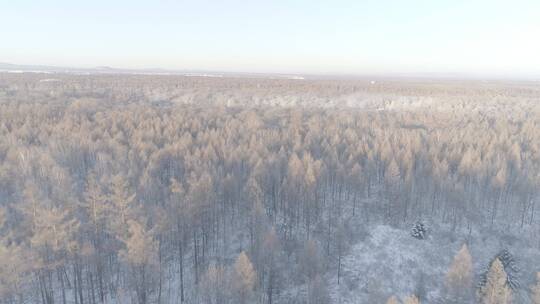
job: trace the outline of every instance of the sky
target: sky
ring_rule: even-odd
[[[122,68],[153,68],[239,72],[339,74],[406,73],[454,73],[510,75],[540,75],[540,0],[341,0],[329,1],[306,0],[182,1],[95,0],[91,1],[69,0],[30,1],[26,0],[0,0],[0,62],[78,67],[108,66]]]

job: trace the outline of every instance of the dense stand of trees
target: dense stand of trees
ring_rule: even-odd
[[[526,85],[478,85],[450,83],[445,86],[415,83],[371,86],[361,81],[296,81],[255,79],[250,80],[136,76],[61,76],[53,81],[40,81],[37,75],[1,75],[0,84],[0,303],[106,303],[113,299],[119,303],[279,303],[290,297],[304,303],[328,303],[327,274],[335,273],[340,281],[342,257],[368,226],[381,223],[403,228],[418,220],[438,221],[454,230],[481,228],[518,231],[538,224],[537,213],[540,184],[540,110],[538,88]],[[444,280],[444,290],[452,301],[481,298],[482,303],[503,303],[512,296],[499,261],[492,262],[486,283],[476,293],[472,288],[471,259],[465,246],[459,253]],[[291,286],[303,286],[300,297],[289,294]],[[419,303],[416,295],[404,299],[404,303]],[[327,108],[325,101],[341,101]],[[313,99],[314,107],[303,106]],[[539,298],[536,286],[532,298]],[[398,303],[397,297],[387,303]]]

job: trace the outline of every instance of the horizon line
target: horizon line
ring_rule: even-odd
[[[222,69],[146,67],[141,68],[131,67],[117,67],[109,65],[81,66],[67,66],[43,64],[19,64],[8,62],[0,61],[0,72],[7,73],[41,73],[78,74],[84,71],[89,74],[118,74],[131,75],[194,76],[223,77],[246,76],[271,76],[288,77],[300,76],[303,78],[335,78],[342,79],[367,78],[371,77],[380,78],[427,79],[456,80],[490,80],[527,81],[536,82],[540,81],[540,73],[518,73],[498,72],[494,73],[484,72],[456,71],[375,71],[361,73],[363,72],[318,72],[296,71],[283,72],[277,71],[265,71],[255,70],[249,71]],[[223,74],[221,75],[210,75],[212,74]],[[202,74],[212,73],[207,75]],[[45,69],[41,71],[38,69]]]

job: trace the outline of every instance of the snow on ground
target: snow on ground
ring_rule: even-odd
[[[416,284],[422,273],[425,274],[426,290],[433,290],[430,285],[432,281],[442,278],[453,254],[441,257],[441,252],[453,252],[457,251],[455,244],[440,244],[444,247],[432,246],[432,240],[418,240],[410,236],[408,231],[397,229],[384,225],[380,225],[371,231],[370,236],[366,241],[353,246],[349,254],[343,259],[343,277],[338,287],[336,278],[332,278],[330,287],[331,296],[335,303],[368,303],[374,298],[388,296],[394,294],[401,296],[409,295],[415,292]]]
[[[345,304],[382,303],[391,295],[396,295],[402,298],[418,292],[418,282],[423,280],[426,297],[423,303],[436,303],[443,285],[446,272],[454,256],[464,242],[468,243],[473,259],[476,278],[482,273],[492,257],[503,248],[507,248],[514,253],[522,252],[518,255],[514,254],[519,265],[533,265],[540,257],[540,253],[537,247],[526,250],[521,249],[532,246],[526,242],[519,244],[511,237],[501,241],[500,237],[480,237],[486,233],[473,232],[470,236],[467,232],[452,232],[440,227],[431,231],[426,240],[418,240],[412,237],[409,231],[392,227],[387,225],[378,225],[369,232],[370,236],[363,241],[353,245],[343,260],[342,276],[338,286],[336,273],[328,274],[329,288],[333,303]],[[527,299],[527,291],[532,281],[532,277],[538,269],[523,269],[521,279],[523,288],[519,295],[514,296],[519,303],[529,303]]]

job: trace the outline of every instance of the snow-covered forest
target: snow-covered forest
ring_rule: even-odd
[[[39,303],[46,304],[157,303],[259,304],[393,303],[540,303],[540,83],[529,82],[381,79],[286,79],[125,75],[0,74],[0,304]]]

